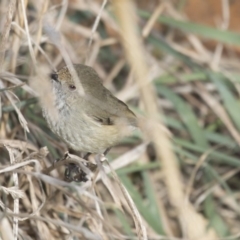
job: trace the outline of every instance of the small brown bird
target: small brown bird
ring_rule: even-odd
[[[125,136],[131,133],[131,132],[137,125],[137,119],[133,112],[129,109],[127,105],[118,99],[108,90],[104,87],[100,78],[94,69],[88,66],[80,64],[75,64],[74,67],[84,91],[83,95],[80,94],[69,71],[67,66],[64,67],[57,72],[51,75],[52,89],[54,97],[54,105],[56,108],[58,114],[57,118],[53,116],[52,111],[48,108],[43,109],[43,113],[52,131],[55,133],[65,141],[71,149],[78,151],[90,153],[102,153],[110,147],[116,144]]]

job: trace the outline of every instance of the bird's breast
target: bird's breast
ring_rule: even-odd
[[[108,148],[119,142],[124,135],[126,135],[126,131],[130,132],[129,131],[130,126],[108,125],[103,125],[97,122],[83,112],[81,111],[75,111],[72,109],[66,109],[59,107],[62,105],[59,105],[57,118],[53,119],[45,110],[44,115],[52,131],[65,141],[68,145],[71,148],[78,151],[88,152],[95,153],[102,153]]]

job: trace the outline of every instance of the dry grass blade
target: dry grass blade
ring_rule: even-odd
[[[219,187],[220,183],[219,182],[215,182],[212,184],[208,184],[212,186],[208,188],[207,187],[206,191],[203,192],[198,198],[195,204],[196,204],[196,206],[198,205],[208,197],[213,191]],[[222,180],[226,181],[227,180],[231,178],[235,175],[239,173],[240,169],[235,169],[233,170],[232,170],[228,172],[222,176]],[[236,205],[238,209],[237,212],[239,212],[240,208],[239,204],[238,204],[234,198],[232,200],[234,203],[236,208]]]
[[[112,169],[116,170],[124,167],[128,165],[129,165],[135,161],[137,161],[141,155],[145,152],[147,147],[147,143],[144,143],[124,154],[118,158],[113,160],[110,164]],[[106,173],[110,173],[112,171],[108,168],[105,169]],[[98,177],[97,179],[99,179]]]
[[[145,225],[143,223],[142,218],[132,199],[127,190],[121,182],[118,177],[116,173],[111,167],[109,164],[109,166],[114,179],[120,188],[129,207],[131,211],[132,219],[133,217],[136,228],[138,237],[139,240],[147,240],[147,233]]]
[[[14,86],[6,88],[1,88],[0,91],[1,92],[12,90],[23,86],[25,84],[23,83],[15,86]]]
[[[186,200],[189,201],[189,199],[191,192],[193,188],[195,178],[198,171],[201,167],[202,166],[203,166],[205,161],[206,161],[208,155],[217,148],[217,147],[214,149],[209,149],[209,151],[205,152],[199,159],[199,160],[195,166],[192,172],[188,183],[187,186],[185,196],[186,194]]]
[[[0,183],[0,239],[37,239],[115,240],[120,239],[191,240],[239,239],[239,221],[240,217],[239,196],[240,113],[239,96],[240,91],[239,30],[239,1],[215,0],[204,1],[198,0],[179,1],[173,0],[166,1],[100,0],[87,1],[79,0],[19,0],[0,0]],[[112,91],[115,96],[126,103],[137,116],[140,130],[125,138],[108,153],[109,165],[93,154],[86,160],[78,153],[64,155],[69,147],[51,131],[43,118],[41,107],[46,108],[52,113],[54,121],[60,117],[56,108],[55,96],[52,92],[49,76],[52,71],[56,72],[65,65],[69,65],[78,89],[80,82],[72,64],[84,63],[86,58],[88,65],[94,68],[101,78],[105,87]],[[86,99],[104,109],[105,103],[92,97]],[[87,182],[68,182],[76,176]],[[71,122],[69,117],[64,124]],[[68,175],[73,168],[73,175]]]
[[[29,130],[27,122],[23,115],[16,105],[15,102],[9,92],[5,92],[5,94],[11,103],[18,115],[18,118],[20,123],[26,132],[29,132]],[[3,83],[2,85],[0,81],[0,86],[4,86]]]
[[[100,177],[103,183],[106,187],[114,200],[114,203],[115,201],[117,207],[122,210],[122,208],[118,195],[113,186],[110,180],[106,174],[102,165],[103,160],[102,160],[100,155],[97,155],[95,158],[96,161],[99,169],[100,171]],[[104,161],[106,160],[107,162],[107,159],[104,159]]]
[[[56,70],[52,63],[52,62],[49,57],[38,43],[34,41],[31,37],[32,36],[29,36],[31,43],[35,45],[35,49],[36,49],[41,52],[42,55],[44,56],[48,63],[52,68],[52,69]],[[22,29],[16,22],[12,22],[12,26],[16,28],[17,30],[18,31],[19,31],[25,35],[27,37],[28,35],[26,31],[27,30]]]
[[[55,45],[59,50],[60,51],[63,58],[73,78],[74,82],[77,87],[78,91],[80,95],[84,95],[84,90],[82,86],[78,76],[75,69],[74,69],[72,61],[64,45],[61,40],[62,38],[60,32],[57,32],[52,26],[45,22],[44,29],[51,42],[55,44]]]
[[[2,186],[0,186],[0,190],[4,192],[4,193],[8,195],[9,194],[14,198],[23,198],[25,195],[23,191],[14,186],[15,187],[11,187],[7,188]]]
[[[13,165],[8,166],[3,168],[4,169],[0,169],[0,173],[4,173],[11,172],[17,170],[17,169],[32,163],[35,163],[36,167],[36,170],[39,171],[40,171],[41,166],[40,165],[38,160],[36,159],[30,159],[32,160],[28,160],[20,163],[16,163]]]
[[[197,84],[197,88],[201,90],[201,91],[198,90],[197,92],[209,106],[215,113],[224,123],[232,136],[236,141],[238,144],[239,146],[240,144],[240,135],[239,133],[233,124],[226,111],[225,110],[217,100],[212,97],[201,83],[195,83]]]
[[[19,220],[17,216],[13,217],[13,231],[14,239],[17,240],[18,238]],[[14,165],[16,161],[14,151],[9,147],[5,146],[9,153],[9,154],[11,165]],[[20,198],[16,197],[14,199],[14,208],[13,213],[17,215],[19,212],[19,199]],[[13,172],[13,177],[14,187],[18,189],[19,187],[19,183],[18,174],[15,172]]]
[[[8,39],[11,26],[12,19],[15,11],[16,4],[16,0],[10,0],[5,24],[4,28],[1,35],[0,44],[0,74],[3,70],[3,65],[4,67],[3,61],[4,63],[5,52],[7,49]]]
[[[6,145],[11,147],[21,149],[19,150],[25,151],[29,149],[30,150],[37,151],[36,145],[35,147],[33,144],[26,142],[18,140],[1,139],[0,140],[0,146],[2,146]]]
[[[2,235],[2,239],[5,240],[14,240],[14,237],[12,233],[12,229],[10,224],[7,218],[5,216],[0,223],[0,231]]]
[[[88,49],[87,54],[89,58],[89,54],[93,39],[93,37],[97,29],[98,24],[99,24],[102,12],[105,7],[106,3],[107,5],[107,0],[104,0],[100,9],[96,18],[93,26],[91,32],[91,34],[88,45]],[[89,65],[89,61],[90,60],[86,59],[86,65]]]
[[[165,3],[163,2],[164,3],[160,3],[155,10],[150,19],[149,19],[142,32],[142,35],[145,39],[149,34],[150,32],[157,20],[157,19],[159,16],[163,11],[165,7]]]
[[[28,20],[26,14],[25,4],[24,0],[21,0],[21,4],[23,16],[25,28],[26,29],[26,33],[27,37],[29,50],[31,57],[31,58],[33,62],[33,67],[35,68],[34,70],[36,71],[37,64],[34,52],[32,45],[31,39],[30,35],[29,30]]]

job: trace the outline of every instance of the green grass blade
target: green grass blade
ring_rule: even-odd
[[[219,237],[227,237],[229,233],[228,227],[227,226],[223,219],[218,212],[215,205],[212,195],[210,195],[205,199],[204,204],[204,211],[206,215],[209,220],[210,224],[216,231]]]
[[[128,175],[121,175],[120,178],[122,182],[127,189],[131,196],[136,206],[143,217],[153,229],[159,234],[164,234],[163,227],[161,222],[158,217],[157,219],[154,213],[154,215],[150,212],[149,211],[148,207],[144,202],[142,198],[131,182],[127,176]]]
[[[190,134],[195,143],[199,145],[199,146],[206,147],[208,146],[208,144],[203,131],[200,127],[199,125],[196,117],[189,105],[181,98],[171,90],[168,88],[162,85],[157,85],[156,88],[157,88],[157,92],[162,95],[168,99],[172,102],[174,107],[178,113],[184,123]]]
[[[118,219],[121,223],[124,231],[127,236],[130,237],[134,238],[134,234],[133,234],[129,221],[128,223],[128,218],[118,209],[114,209],[114,211]]]
[[[239,46],[240,44],[240,34],[235,32],[233,32],[226,30],[222,30],[200,24],[184,21],[175,20],[175,19],[168,17],[162,16],[158,18],[159,22],[178,29],[188,33],[196,34],[207,39],[214,40],[224,43],[231,44]],[[145,11],[139,11],[140,16],[144,17],[145,18],[149,18],[152,14]]]
[[[218,89],[219,92],[223,100],[224,105],[231,118],[235,124],[239,131],[240,131],[240,105],[233,95],[233,94],[228,87],[221,76],[214,74],[209,74],[210,78]]]
[[[240,167],[240,162],[239,158],[228,155],[218,150],[219,151],[213,151],[209,153],[208,158],[213,162],[227,164],[225,165],[236,167]],[[205,153],[208,149],[201,147],[197,145],[193,144],[189,142],[178,138],[174,138],[174,141],[179,145],[189,150],[199,153]]]
[[[157,201],[157,194],[150,180],[150,176],[148,175],[151,173],[144,171],[146,172],[142,172],[144,187],[145,192],[147,200],[147,208],[149,212],[159,224],[160,231],[163,232],[164,232],[164,227],[161,222],[160,210],[159,209]]]

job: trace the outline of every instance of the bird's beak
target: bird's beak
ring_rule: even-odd
[[[56,73],[51,73],[50,76],[51,79],[57,82],[59,82],[58,78],[58,74]]]

